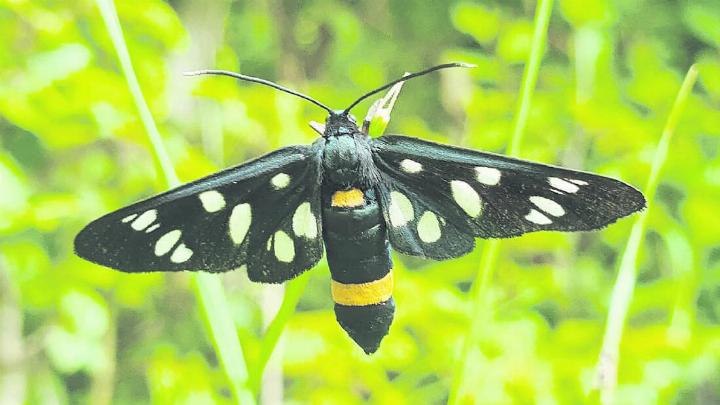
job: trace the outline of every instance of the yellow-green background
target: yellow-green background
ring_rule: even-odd
[[[1,0],[0,7],[0,396],[22,403],[230,403],[234,401],[187,274],[126,275],[91,264],[72,255],[72,237],[91,219],[163,189],[163,181],[95,1]],[[369,89],[408,72],[450,60],[479,64],[478,69],[439,73],[406,84],[387,131],[503,153],[510,137],[533,28],[535,1],[411,1],[389,0],[325,1],[201,1],[117,0],[117,8],[139,81],[180,178],[186,182],[285,145],[311,142],[315,135],[306,122],[324,120],[323,111],[294,97],[227,78],[185,78],[180,72],[202,68],[224,68],[279,81],[340,109]],[[720,5],[715,1],[559,0],[554,3],[543,61],[520,155],[525,158],[599,172],[644,186],[659,138],[686,69],[697,62],[701,75],[678,126],[640,250],[637,285],[620,351],[617,403],[720,403]],[[261,389],[268,404],[283,398],[289,403],[445,403],[460,364],[468,364],[467,385],[460,399],[466,403],[575,404],[596,400],[594,376],[618,261],[632,224],[632,217],[600,232],[577,235],[546,233],[527,235],[502,244],[489,289],[493,304],[476,348],[461,356],[461,343],[468,330],[469,289],[478,272],[483,243],[466,257],[441,263],[396,256],[396,320],[377,354],[365,357],[334,321],[326,263],[314,267],[296,313],[290,319]],[[282,290],[251,283],[236,271],[221,276],[249,370],[258,359],[264,328],[282,296]],[[354,112],[363,117],[369,101]]]

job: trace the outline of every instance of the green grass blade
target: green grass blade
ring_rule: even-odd
[[[665,126],[654,157],[649,178],[644,191],[647,201],[647,209],[638,216],[633,226],[621,260],[616,281],[612,292],[606,327],[596,372],[597,373],[596,388],[600,390],[600,398],[602,403],[607,404],[612,403],[617,382],[617,371],[619,359],[619,347],[623,332],[636,281],[637,259],[639,249],[645,230],[648,215],[652,208],[662,169],[667,159],[670,143],[674,134],[679,120],[698,75],[697,67],[693,65],[688,71],[672,108]]]
[[[285,292],[282,303],[276,315],[268,326],[262,341],[259,358],[252,368],[251,378],[249,386],[257,393],[259,390],[265,368],[278,342],[287,323],[293,314],[310,278],[307,272],[286,284]]]
[[[204,273],[194,274],[195,289],[217,353],[238,403],[249,404],[256,402],[247,387],[248,375],[243,354],[220,280],[217,276]],[[134,102],[151,143],[153,154],[169,188],[180,184],[168,154],[165,148],[154,120],[142,92],[132,65],[113,0],[96,0],[97,4],[110,36]]]
[[[496,263],[500,247],[500,240],[492,240],[485,242],[480,260],[480,268],[471,290],[471,306],[470,327],[462,345],[457,372],[453,380],[449,396],[448,404],[456,404],[461,402],[461,395],[465,390],[466,383],[467,362],[483,328],[488,320],[492,311],[488,289]],[[514,128],[507,155],[518,156],[520,148],[526,127],[533,96],[545,47],[550,17],[552,12],[553,0],[538,0],[534,24],[534,29],[531,49],[528,62],[525,68],[522,83],[521,93],[514,123]]]

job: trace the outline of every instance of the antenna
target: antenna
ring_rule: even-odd
[[[445,63],[447,64],[442,64],[426,69],[422,71],[410,74],[386,84],[362,96],[355,101],[342,112],[346,114],[359,103],[365,99],[373,95],[389,88],[398,83],[442,69],[458,67],[467,68],[474,68],[476,65],[464,63]]]
[[[308,96],[275,83],[267,80],[224,70],[201,70],[199,71],[186,72],[182,74],[186,76],[213,75],[220,75],[229,76],[240,80],[259,83],[302,98],[326,110],[328,113],[333,114],[333,110],[316,100]]]

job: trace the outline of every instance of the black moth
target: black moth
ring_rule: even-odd
[[[203,71],[192,74],[220,74],[261,83],[303,98],[325,109],[329,114],[324,125],[313,126],[322,136],[311,145],[288,146],[246,163],[193,182],[105,215],[85,227],[75,239],[75,252],[87,260],[125,272],[178,271],[182,270],[220,272],[245,267],[251,281],[280,284],[313,267],[326,251],[332,278],[332,293],[338,323],[367,354],[375,352],[389,328],[394,315],[392,265],[390,247],[401,253],[439,260],[459,257],[473,250],[475,238],[506,238],[540,230],[583,231],[599,229],[646,206],[641,192],[621,181],[593,174],[394,135],[371,138],[367,135],[368,120],[360,127],[349,111],[364,99],[401,82],[443,68],[468,66],[463,64],[444,64],[398,79],[359,98],[344,110],[333,110],[311,98],[265,80],[224,71]]]

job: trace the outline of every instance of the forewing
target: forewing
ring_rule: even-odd
[[[293,277],[314,265],[322,256],[322,246],[320,213],[320,144],[311,146],[294,146],[281,149],[252,161],[193,182],[103,216],[85,227],[75,239],[75,250],[78,255],[90,261],[126,272],[201,270],[211,272],[222,272],[246,266],[251,280],[265,282],[280,282]]]
[[[435,258],[443,258],[441,248],[454,245],[467,246],[467,242],[456,234],[486,238],[507,238],[539,230],[586,231],[601,228],[621,218],[644,208],[645,200],[640,192],[623,182],[607,177],[434,143],[402,136],[386,136],[373,140],[373,160],[383,176],[381,198],[388,227],[390,240],[394,247],[401,252]],[[442,228],[436,244],[412,243],[412,235],[423,234],[422,212],[431,210],[440,220],[453,227],[446,234]],[[404,196],[413,206],[414,212],[406,219],[410,211],[397,204]],[[393,226],[393,217],[405,219],[403,226]],[[454,251],[449,256],[457,256]]]

